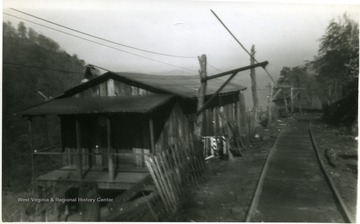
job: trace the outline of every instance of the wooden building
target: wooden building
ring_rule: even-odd
[[[276,108],[280,115],[283,115],[296,112],[300,112],[300,113],[308,111],[318,111],[322,109],[321,102],[317,96],[312,94],[310,96],[305,88],[299,88],[288,86],[280,86],[281,90],[272,101],[276,104]]]
[[[194,121],[196,117],[197,98],[200,81],[198,76],[160,76],[131,73],[118,73],[108,72],[102,75],[91,78],[75,87],[68,90],[61,95],[22,112],[23,116],[29,118],[30,128],[33,118],[54,115],[58,116],[61,124],[61,146],[58,151],[52,151],[32,148],[33,156],[50,155],[62,156],[63,166],[35,178],[39,184],[70,183],[74,184],[87,182],[96,183],[99,189],[128,189],[133,185],[148,176],[148,172],[144,164],[144,153],[156,153],[176,143],[187,145],[192,143],[194,139]],[[236,128],[240,120],[239,92],[245,88],[239,85],[229,83],[205,110],[202,135],[207,136],[222,136],[227,122],[232,122]],[[222,84],[224,80],[220,78],[207,81],[206,99],[210,98]]]

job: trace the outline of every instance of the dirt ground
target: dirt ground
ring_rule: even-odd
[[[295,118],[286,118],[275,122],[270,129],[261,129],[260,139],[247,149],[243,157],[236,157],[232,160],[226,161],[215,159],[208,161],[209,175],[207,180],[200,186],[196,190],[191,200],[183,206],[182,210],[170,221],[197,222],[244,222],[256,185],[267,157],[281,129],[288,127],[288,122]],[[357,176],[357,141],[354,136],[347,135],[342,129],[328,126],[319,119],[313,122],[312,128],[326,166],[343,198],[352,213],[356,214]],[[327,158],[330,156],[325,153],[330,148],[334,149],[336,155],[334,160],[335,166],[330,165]]]
[[[194,221],[199,222],[240,222],[244,221],[255,189],[263,167],[269,153],[278,135],[283,128],[287,127],[288,119],[276,121],[269,129],[261,128],[258,129],[259,138],[252,142],[252,145],[245,152],[243,157],[236,157],[232,160],[227,161],[216,159],[206,161],[209,169],[208,180],[199,187],[195,192],[194,197],[185,204],[182,210],[178,213],[173,221],[188,222]]]
[[[312,130],[325,166],[341,196],[351,213],[355,218],[356,210],[357,187],[358,157],[358,143],[355,137],[357,136],[350,135],[342,128],[333,127],[326,124],[320,120],[315,120],[312,125]]]

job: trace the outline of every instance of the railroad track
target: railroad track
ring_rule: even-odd
[[[316,142],[311,132],[311,119],[299,119],[292,122],[290,127],[283,131],[278,138],[271,151],[265,164],[246,217],[246,222],[350,222],[354,223],[355,221],[340,197],[331,179],[324,168],[317,149]]]

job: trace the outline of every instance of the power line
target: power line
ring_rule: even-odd
[[[216,70],[220,72],[224,72],[223,71],[219,69],[214,66],[210,65],[212,64],[207,63],[209,67],[214,68],[212,69]]]
[[[76,30],[47,20],[21,11],[11,8],[10,9],[38,19],[70,30],[98,39],[115,44],[133,49],[146,52],[160,55],[165,56],[175,57],[182,58],[187,58],[192,59],[197,57],[186,56],[182,56],[172,55],[156,52],[146,50],[122,44],[112,41],[99,37]],[[4,14],[33,23],[38,25],[64,33],[68,35],[75,36],[82,39],[85,39],[81,37],[65,32],[40,24],[37,23],[26,19],[15,16],[10,14],[4,13]],[[210,67],[217,71],[221,72],[223,71],[219,69],[212,65],[208,63],[209,67]],[[101,43],[95,42],[99,45]],[[123,51],[121,52],[125,52],[128,53],[130,52]],[[87,40],[89,41],[91,40],[86,39]],[[108,47],[110,46],[105,45]],[[121,51],[122,50],[118,49],[119,50]]]
[[[7,62],[3,61],[3,64],[16,66],[20,66],[25,67],[38,69],[43,70],[53,71],[65,73],[81,74],[83,73],[71,71],[65,70],[56,69],[52,68],[48,68],[42,67],[31,65],[22,64]]]
[[[3,14],[20,19],[36,25],[41,26],[45,28],[53,30],[67,35],[74,37],[90,42],[103,46],[119,51],[125,53],[129,54],[146,59],[154,61],[160,63],[175,67],[180,68],[180,69],[192,72],[197,72],[194,70],[190,69],[180,66],[165,62],[151,58],[137,54],[123,50],[95,41],[85,38],[66,32],[61,30],[57,29],[35,22],[16,16],[6,13]]]
[[[217,15],[214,11],[210,9],[210,10],[218,20],[230,34],[243,49],[256,63],[259,63],[255,58],[242,44],[228,28]],[[277,83],[275,81],[265,67],[263,67],[263,68],[267,74],[273,82],[273,83]]]
[[[149,53],[154,54],[171,57],[182,58],[187,58],[192,59],[197,57],[191,56],[182,56],[169,54],[153,51],[148,50],[120,43],[113,41],[100,37],[87,33],[68,27],[51,21],[22,11],[13,8],[9,8],[12,10],[26,15],[52,24],[69,30],[88,36],[92,37],[93,38],[114,44],[132,49]]]
[[[71,36],[90,42],[100,45],[120,51],[126,53],[136,56],[144,58],[150,60],[165,64],[167,65],[174,66],[178,68],[193,72],[195,72],[195,70],[191,70],[180,66],[175,65],[170,63],[164,62],[154,59],[143,56],[130,52],[123,50],[107,45],[88,39],[69,33],[64,31],[47,26],[30,20],[20,17],[10,14],[4,12],[4,14],[15,18],[23,20],[36,25],[41,26],[45,28],[53,30],[64,34]],[[208,63],[208,66],[217,71],[222,72],[222,70]],[[187,58],[197,58],[195,57],[184,57]],[[17,11],[24,13],[20,11],[15,9],[12,10]],[[59,26],[61,26],[62,27],[63,26],[59,24]],[[48,22],[52,23],[51,21]],[[37,17],[35,16],[34,16],[35,18]]]

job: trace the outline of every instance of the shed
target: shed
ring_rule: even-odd
[[[61,95],[25,110],[21,113],[32,121],[32,117],[52,115],[58,116],[61,124],[61,146],[58,152],[47,152],[43,149],[32,149],[34,155],[53,154],[61,155],[63,159],[63,167],[37,177],[37,181],[45,183],[64,182],[78,183],[85,182],[96,183],[100,189],[127,189],[147,176],[148,172],[144,166],[144,153],[156,153],[176,143],[189,144],[194,140],[193,122],[196,116],[197,98],[200,81],[198,76],[165,76],[120,72],[108,72],[84,82],[66,91]],[[224,119],[237,125],[240,119],[239,115],[239,91],[246,89],[238,84],[229,83],[206,109],[204,113],[203,135],[210,136],[223,135]],[[222,78],[209,80],[207,86],[205,99],[210,98],[222,84]]]

